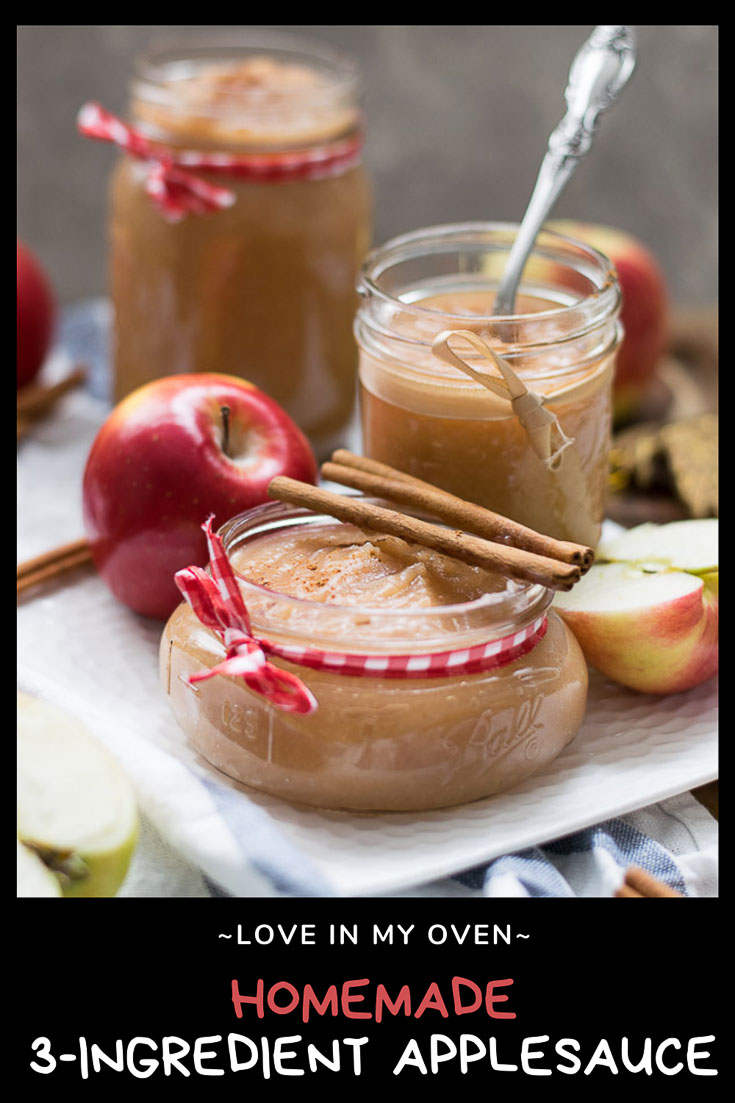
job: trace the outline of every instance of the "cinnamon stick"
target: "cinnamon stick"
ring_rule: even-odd
[[[615,892],[615,897],[620,898],[629,897],[642,898],[643,894],[635,889],[631,887],[624,882]]]
[[[86,540],[80,539],[23,562],[17,566],[17,595],[39,584],[53,580],[68,571],[91,562],[91,551]]]
[[[488,570],[502,573],[523,581],[538,583],[555,590],[569,590],[580,577],[580,567],[536,554],[526,550],[492,542],[461,531],[452,531],[393,510],[373,505],[357,498],[338,494],[280,475],[272,480],[268,488],[268,496],[293,504],[381,533],[396,536]]]
[[[340,449],[333,453],[331,462],[322,465],[322,474],[324,478],[361,491],[424,510],[444,522],[486,539],[515,546],[537,554],[580,566],[583,574],[588,570],[594,559],[594,549],[571,542],[558,540],[529,528],[380,462]]]
[[[681,894],[672,889],[639,867],[633,866],[626,871],[624,882],[615,892],[615,897],[640,898],[672,897],[681,898]]]
[[[639,892],[642,896],[651,897],[681,897],[681,894],[672,889],[667,885],[655,878],[651,874],[636,866],[632,866],[626,871],[625,884],[629,887]]]
[[[34,383],[28,384],[17,393],[17,415],[26,419],[33,419],[48,411],[62,395],[85,381],[87,373],[83,366],[77,366],[68,376],[54,384],[50,385]]]

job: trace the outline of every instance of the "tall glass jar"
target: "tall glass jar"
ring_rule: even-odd
[[[371,190],[360,162],[363,122],[356,105],[358,77],[354,63],[333,50],[278,34],[250,32],[211,43],[200,40],[156,50],[139,62],[131,88],[131,125],[162,156],[202,181],[230,191],[235,201],[226,209],[169,219],[151,199],[150,162],[123,154],[111,183],[111,288],[114,311],[113,352],[116,400],[160,375],[187,372],[220,372],[241,376],[261,387],[289,412],[321,452],[339,441],[354,409],[356,358],[352,333],[357,268],[370,242]]]
[[[611,389],[615,355],[621,335],[619,323],[620,291],[612,264],[595,249],[558,234],[543,230],[527,265],[512,317],[492,317],[493,299],[518,227],[509,224],[469,223],[428,228],[396,238],[367,256],[358,285],[363,299],[356,318],[364,453],[554,537],[595,545],[603,517],[611,418]],[[433,354],[432,342],[446,330],[470,330],[482,337],[506,362],[528,389],[541,397],[572,444],[562,471],[542,461],[508,402]],[[499,371],[472,349],[456,347],[463,360],[481,372],[499,377]],[[574,463],[575,479],[568,477]]]
[[[202,625],[190,606],[183,602],[169,619],[159,647],[161,680],[173,713],[196,751],[220,770],[239,781],[291,801],[330,808],[362,810],[416,810],[455,805],[507,790],[550,764],[576,735],[585,713],[588,681],[587,666],[574,636],[550,606],[553,594],[542,586],[498,580],[498,588],[469,601],[430,606],[410,603],[394,606],[384,595],[358,605],[288,595],[248,579],[248,549],[265,537],[286,539],[292,559],[299,560],[299,536],[344,527],[330,518],[279,503],[270,503],[233,518],[219,532],[236,573],[254,634],[276,644],[328,651],[345,661],[317,669],[270,654],[271,662],[299,677],[314,695],[318,708],[308,715],[281,711],[238,678],[220,675],[190,684],[190,675],[222,663],[226,650],[220,638]],[[383,674],[389,655],[409,655],[418,672],[428,669],[427,655],[451,652],[460,663],[472,648],[491,646],[538,626],[538,632],[515,660],[471,674],[449,660],[439,676],[390,676]],[[371,665],[369,677],[348,672],[347,659],[368,652]],[[339,590],[340,571],[332,574]]]

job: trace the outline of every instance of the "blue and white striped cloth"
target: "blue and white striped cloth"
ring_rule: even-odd
[[[641,867],[678,892],[688,895],[684,873],[669,850],[629,822],[630,818],[611,820],[544,845],[522,850],[460,875],[458,879],[470,888],[480,888],[484,895],[494,896],[565,897],[580,895],[610,895],[618,885],[625,870],[632,865]]]
[[[630,864],[639,866],[685,896],[710,897],[717,896],[717,823],[702,805],[688,792],[620,818],[613,819],[555,841],[507,855],[452,876],[391,895],[398,897],[612,897]],[[331,896],[331,888],[303,854],[288,843],[270,817],[240,798],[225,811],[218,799],[226,791],[214,781],[212,795],[244,850],[243,860],[252,864],[254,880],[247,894],[275,896]],[[141,841],[121,895],[128,896],[178,896],[219,897],[231,894],[165,843],[150,821],[144,819]]]

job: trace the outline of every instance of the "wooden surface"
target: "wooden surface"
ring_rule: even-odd
[[[673,319],[671,352],[678,360],[689,367],[695,385],[699,391],[702,411],[716,411],[718,407],[718,313],[716,307],[678,310]],[[692,791],[693,796],[719,821],[719,782],[715,781]],[[688,410],[684,409],[679,416],[685,416]]]
[[[716,307],[678,310],[673,319],[671,352],[678,360],[689,367],[693,381],[698,390],[703,411],[716,411],[718,406],[718,313]],[[715,781],[692,791],[693,796],[719,821],[719,782]],[[685,416],[688,411],[685,407],[678,416]]]
[[[692,793],[699,802],[718,820],[719,816],[718,793],[718,780],[693,790]]]

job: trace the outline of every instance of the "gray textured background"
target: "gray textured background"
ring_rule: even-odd
[[[573,54],[592,28],[588,26],[285,26],[351,51],[361,62],[369,130],[367,156],[377,191],[376,240],[431,223],[477,219],[517,220],[523,212],[549,132],[563,114],[562,95]],[[639,236],[660,257],[676,301],[702,305],[716,298],[717,26],[639,26],[639,67],[616,109],[603,120],[596,146],[559,202],[555,214],[619,226]],[[18,28],[19,235],[35,248],[49,269],[62,302],[99,294],[104,290],[106,181],[114,156],[110,148],[76,137],[75,114],[84,99],[95,98],[113,111],[124,112],[133,57],[154,37],[202,28],[143,26],[22,26]]]

